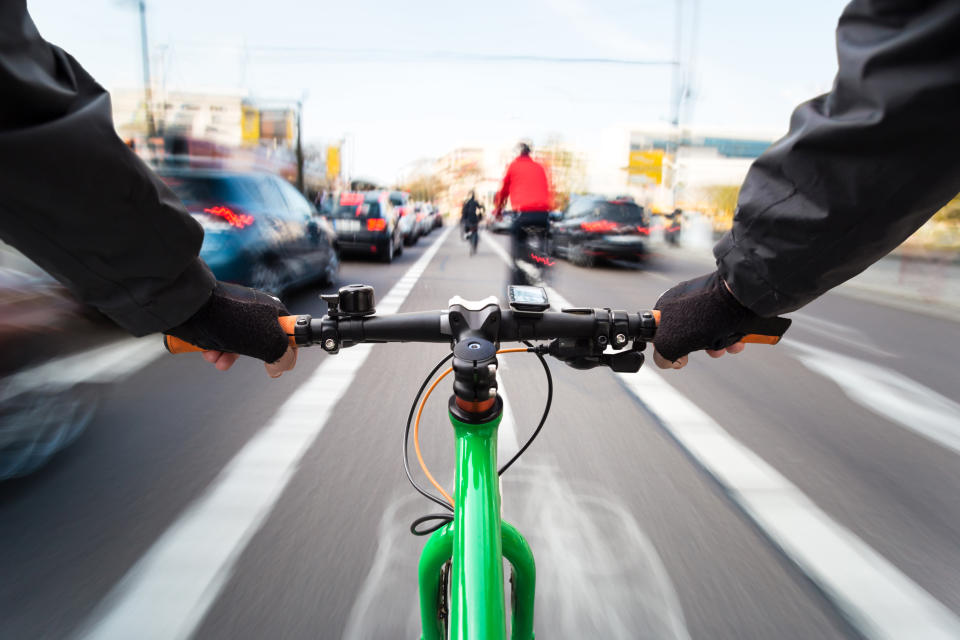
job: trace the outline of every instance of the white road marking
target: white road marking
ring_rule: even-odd
[[[240,554],[263,523],[298,466],[300,459],[314,442],[340,398],[349,389],[356,374],[372,349],[372,345],[358,345],[326,359],[283,405],[270,423],[248,442],[205,491],[156,542],[104,599],[75,636],[80,638],[120,640],[177,639],[190,637],[227,581]],[[448,227],[376,306],[383,314],[396,312],[453,227]]]
[[[504,362],[505,358],[502,355],[499,361],[499,366],[500,370],[497,375],[498,385],[498,393],[503,401],[505,408],[498,431],[498,455],[501,460],[506,461],[519,450],[520,446],[517,433],[516,424],[512,410],[508,410],[511,405],[506,390],[503,380],[500,374],[505,369]]]
[[[960,404],[899,373],[868,362],[835,353],[807,344],[791,341],[789,345],[801,352],[799,358],[806,367],[834,381],[848,397],[870,411],[898,424],[960,454]]]
[[[794,325],[794,331],[798,330],[810,332],[824,338],[848,345],[874,355],[889,358],[897,358],[897,355],[877,346],[864,334],[860,331],[847,326],[829,321],[809,313],[796,312],[789,315],[794,319],[802,321]],[[784,345],[793,341],[792,336],[784,340]]]
[[[960,639],[960,620],[956,615],[851,532],[833,520],[786,478],[734,438],[708,415],[669,384],[663,375],[656,372],[651,364],[636,374],[615,374],[688,454],[723,487],[730,497],[773,543],[821,589],[859,633],[871,640],[898,640],[904,638],[934,640]],[[552,288],[546,287],[554,308],[574,307]],[[507,252],[493,242],[489,242],[496,252],[509,263]],[[901,379],[895,385],[906,388]]]

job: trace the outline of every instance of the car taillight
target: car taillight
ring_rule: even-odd
[[[605,220],[597,220],[599,221],[585,222],[580,224],[581,229],[588,232],[607,232],[616,230],[618,227],[617,223]]]
[[[253,224],[254,220],[253,216],[234,211],[226,206],[215,206],[205,208],[203,212],[225,219],[231,226],[242,229]]]
[[[642,235],[649,235],[650,231],[649,227],[643,226],[637,226],[637,231]]]
[[[382,231],[386,229],[386,220],[382,218],[367,218],[367,231]]]

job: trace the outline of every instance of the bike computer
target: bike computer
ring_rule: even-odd
[[[545,289],[541,287],[533,286],[510,285],[508,288],[508,301],[511,308],[517,311],[526,312],[543,312],[550,308],[550,304]]]

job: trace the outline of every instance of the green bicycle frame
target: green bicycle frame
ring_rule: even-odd
[[[502,412],[488,422],[477,424],[465,423],[450,415],[455,432],[457,462],[456,467],[454,520],[432,534],[422,553],[419,567],[422,640],[445,640],[445,615],[449,623],[449,638],[460,640],[506,640],[506,623],[503,560],[507,559],[513,567],[512,640],[532,640],[535,580],[535,564],[529,545],[516,529],[501,520],[501,506],[497,465],[497,434]],[[440,610],[444,565],[451,561],[449,613]]]

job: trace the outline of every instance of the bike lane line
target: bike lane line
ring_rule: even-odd
[[[374,346],[364,343],[343,351],[336,358],[327,358],[280,408],[274,418],[238,452],[200,497],[188,507],[115,586],[72,637],[87,639],[189,639],[231,575],[234,564],[273,508],[296,470],[303,455],[309,450]],[[448,227],[406,272],[376,307],[380,313],[396,313],[452,229]]]
[[[926,640],[944,640],[960,638],[960,618],[863,541],[830,517],[785,477],[733,437],[649,365],[634,374],[617,374],[624,386],[693,460],[721,486],[730,498],[758,527],[768,540],[807,576],[836,607],[841,615],[862,635],[870,640],[893,640],[907,637]],[[551,287],[545,286],[552,304],[556,309],[575,307]],[[505,249],[495,242],[487,242],[508,265],[512,262]]]

